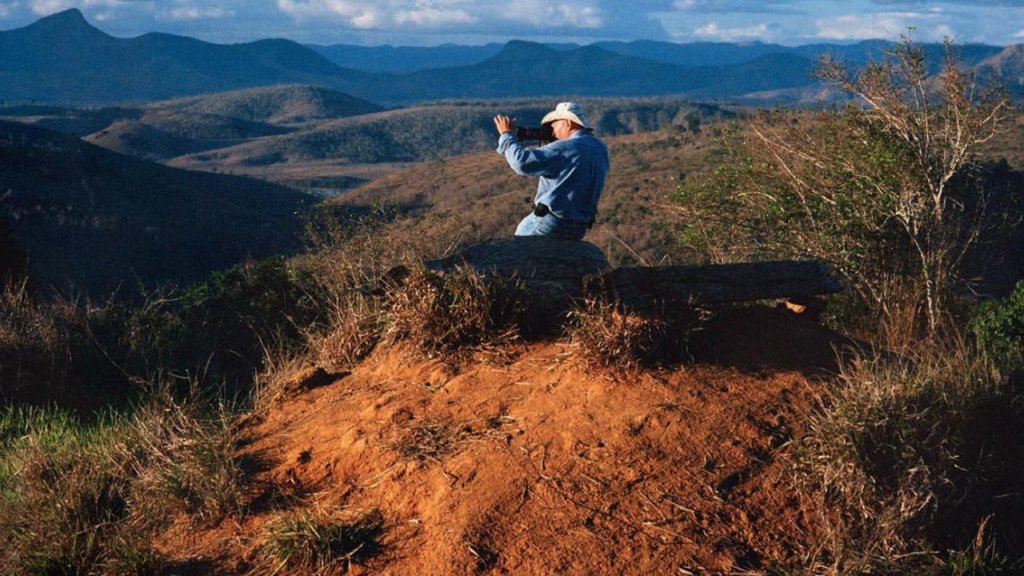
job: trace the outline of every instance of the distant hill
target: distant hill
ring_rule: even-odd
[[[14,105],[16,106],[0,107],[0,120],[12,120],[77,136],[85,136],[105,128],[118,121],[139,119],[144,113],[143,109],[127,107],[114,107],[95,109],[58,106],[24,105]]]
[[[478,64],[444,70],[444,82],[437,82],[435,71],[422,71],[397,77],[392,89],[414,100],[431,100],[443,98],[496,98],[508,96],[525,97],[566,95],[619,96],[682,94],[702,84],[701,79],[676,66],[617,54],[591,46],[562,51],[533,42],[511,41],[494,57]]]
[[[234,166],[279,164],[331,159],[344,159],[356,163],[405,162],[447,158],[494,148],[496,140],[492,118],[498,112],[514,115],[523,126],[538,125],[543,116],[556,103],[548,99],[491,101],[483,100],[440,102],[317,124],[285,135],[260,139],[175,160],[176,165],[207,169]],[[730,117],[735,114],[726,108],[669,98],[627,99],[582,99],[598,132],[603,135],[629,134],[673,126],[697,125],[710,119]]]
[[[299,86],[262,87],[158,102],[135,109],[138,114],[126,114],[124,118],[88,135],[85,140],[117,152],[149,159],[164,159],[234,145],[255,139],[289,133],[296,129],[296,123],[306,123],[380,111],[381,107],[366,101],[318,87]],[[82,114],[89,116],[99,113],[85,110]]]
[[[208,114],[174,114],[166,112],[148,112],[139,118],[118,121],[103,129],[85,137],[86,141],[120,153],[150,159],[166,159],[186,154],[228,146],[252,139],[287,133],[287,129],[252,121]]]
[[[125,120],[117,122],[85,138],[87,142],[121,154],[156,160],[170,158],[209,149],[190,139],[181,137],[143,122]]]
[[[318,120],[333,119],[382,111],[384,108],[374,103],[320,87],[307,85],[260,87],[160,102],[148,106],[149,110],[175,114],[183,113],[213,115],[276,125],[295,124]]]
[[[465,46],[450,44],[427,47],[364,46],[340,44],[326,46],[320,45],[307,46],[339,66],[370,72],[401,74],[422,70],[461,66],[479,63],[495,55],[502,49],[503,45],[498,43],[491,43],[481,46]]]
[[[872,59],[877,60],[885,57],[885,50],[893,44],[883,40],[868,40],[850,44],[811,44],[793,47],[759,42],[743,43],[699,42],[682,44],[669,42],[639,40],[631,42],[599,42],[594,45],[616,53],[689,67],[710,66],[727,66],[746,63],[773,55],[789,55],[814,60],[825,53],[852,66],[859,66]],[[967,66],[974,66],[982,60],[1000,51],[1002,47],[979,44],[968,44],[958,48],[958,55]],[[929,62],[935,64],[941,61],[943,45],[935,43],[926,43],[921,45]]]
[[[993,73],[999,77],[1019,96],[1024,97],[1024,43],[1007,47],[999,53],[986,59],[979,64],[978,70],[983,73]]]
[[[814,60],[826,53],[851,65],[862,65],[870,59],[884,58],[884,51],[892,42],[881,40],[870,40],[849,44],[812,44],[794,47],[760,42],[735,43],[717,42],[701,42],[681,43],[646,40],[629,41],[601,41],[590,45],[617,54],[690,68],[728,66],[750,62],[771,55],[786,54]],[[339,66],[370,72],[401,74],[424,70],[478,64],[492,57],[502,50],[503,45],[492,43],[481,46],[467,46],[448,44],[426,47],[361,46],[340,44],[329,46],[308,46]],[[966,64],[972,66],[1000,51],[1002,47],[979,44],[968,44],[958,48],[959,55]],[[930,62],[938,62],[942,54],[942,45],[934,43],[922,45]],[[549,48],[565,51],[581,48],[578,44],[543,44]]]
[[[301,214],[312,203],[308,197],[289,189],[250,179],[180,170],[126,157],[71,137],[19,123],[0,122],[0,213],[10,224],[17,247],[27,252],[30,276],[41,286],[73,287],[77,292],[102,297],[117,289],[131,293],[139,283],[151,287],[162,282],[192,282],[250,256],[256,258],[297,249]]]
[[[317,83],[333,80],[360,81],[364,73],[343,70],[307,48],[288,40],[264,40],[244,44],[220,45],[174,35],[154,33],[126,39],[112,37],[90,25],[76,8],[44,18],[27,27],[0,33],[0,98],[7,102],[40,102],[73,104],[157,100],[178,96],[264,85],[294,83]]]

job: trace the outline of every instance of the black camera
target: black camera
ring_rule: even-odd
[[[555,141],[552,126],[549,124],[541,127],[517,127],[516,132],[517,139],[521,141],[537,141],[543,144]]]

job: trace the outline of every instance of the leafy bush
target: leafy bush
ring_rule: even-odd
[[[278,258],[239,265],[212,275],[208,282],[192,285],[183,291],[161,290],[149,294],[137,306],[116,300],[82,303],[56,298],[44,302],[32,296],[24,284],[7,284],[0,295],[0,400],[41,403],[56,401],[69,407],[87,410],[140,400],[152,382],[171,375],[184,384],[226,382],[230,393],[244,396],[268,349],[299,350],[308,332],[329,309],[327,299],[310,275]]]
[[[317,320],[321,312],[314,282],[308,274],[290,265],[279,257],[235,266],[225,271],[213,273],[209,281],[188,287],[181,298],[181,317],[188,331],[185,354],[193,369],[212,359],[214,372],[222,374],[231,382],[247,382],[259,367],[265,351],[272,343],[287,348],[301,346],[305,328]]]
[[[44,302],[35,298],[24,283],[6,285],[0,291],[0,403],[24,403],[40,405],[56,402],[66,407],[78,409],[85,413],[107,405],[120,403],[132,397],[137,390],[120,366],[114,365],[94,337],[94,319],[114,309],[109,307],[93,308],[59,297]],[[126,329],[124,324],[118,323],[115,329],[120,332]]]
[[[983,304],[973,323],[974,332],[981,348],[987,352],[1001,369],[1010,371],[1024,369],[1024,281],[1020,281],[1009,296],[1001,302],[990,302]]]

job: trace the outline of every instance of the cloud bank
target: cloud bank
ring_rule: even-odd
[[[0,0],[0,29],[25,26],[41,16],[70,8],[80,8],[89,20],[104,23],[103,30],[115,35],[130,36],[152,31],[186,34],[214,42],[232,42],[279,36],[314,43],[417,44],[502,42],[514,38],[552,42],[588,42],[600,40],[760,41],[796,44],[820,41],[849,41],[872,38],[895,39],[913,26],[915,39],[934,40],[951,34],[957,42],[1019,43],[1024,25],[1024,0],[504,0],[500,2],[477,0]]]

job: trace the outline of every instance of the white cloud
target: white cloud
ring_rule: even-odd
[[[884,12],[871,14],[844,15],[831,19],[821,19],[816,21],[817,37],[834,40],[850,40],[871,38],[886,39],[895,39],[910,32],[915,40],[937,41],[956,36],[948,24],[936,20],[945,16],[940,13],[898,12]]]
[[[675,0],[672,4],[673,8],[681,12],[700,13],[764,13],[768,12],[783,13],[793,12],[792,0]]]
[[[462,0],[415,0],[414,5],[406,9],[399,8],[393,17],[393,21],[399,25],[411,24],[417,26],[436,26],[456,24],[470,24],[478,21],[477,17],[458,7],[458,5],[467,3]]]
[[[511,0],[501,10],[501,16],[505,19],[543,27],[601,28],[604,24],[601,10],[594,6],[577,2],[573,3],[565,2],[554,4],[546,0]]]
[[[334,19],[343,21],[357,28],[367,29],[377,27],[383,20],[375,2],[365,2],[346,0],[276,0],[277,7],[283,12],[299,20],[318,20],[324,18]]]
[[[5,18],[9,16],[12,10],[18,7],[18,3],[5,4],[7,3],[0,3],[0,18]]]
[[[41,16],[51,14],[71,8],[75,5],[75,2],[68,0],[32,0],[29,5],[33,13]]]
[[[210,7],[206,8],[191,6],[179,6],[166,11],[162,14],[165,18],[175,21],[189,21],[217,19],[232,17],[236,14],[232,11],[216,7]]]
[[[116,9],[127,6],[144,3],[143,0],[29,0],[28,5],[32,13],[40,16],[44,16],[76,7],[83,8],[99,7],[104,8]],[[108,19],[114,16],[109,12],[99,14],[96,19]],[[18,6],[16,3],[11,6]]]
[[[604,26],[603,11],[596,6],[596,0],[507,0],[502,4],[465,0],[275,0],[278,9],[298,21],[306,22],[330,20],[343,22],[358,28],[372,28],[393,25],[397,27],[424,28],[435,28],[447,25],[467,25],[487,21],[505,21],[545,28],[567,27],[585,29],[595,29]]]
[[[769,33],[769,26],[763,23],[755,26],[747,27],[720,28],[716,22],[711,22],[693,31],[694,36],[699,38],[723,41],[731,41],[746,40],[764,38]]]
[[[475,23],[478,19],[462,10],[447,10],[430,7],[421,7],[410,10],[399,11],[394,17],[394,22],[400,25],[405,24],[411,24],[421,26],[436,26],[448,24],[468,24]]]

